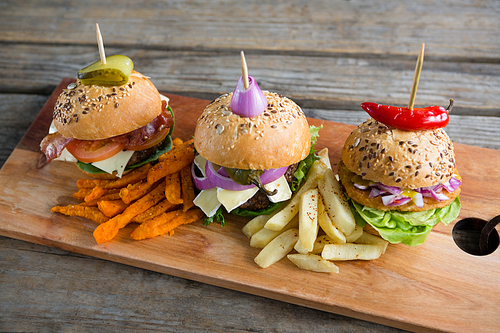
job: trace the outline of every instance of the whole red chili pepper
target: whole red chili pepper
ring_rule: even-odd
[[[450,104],[447,109],[440,106],[432,106],[424,108],[417,108],[409,109],[405,107],[399,107],[377,104],[378,103],[368,102],[362,103],[361,106],[372,118],[384,124],[400,129],[409,131],[426,130],[446,127],[449,121],[449,112],[453,106],[453,100],[450,98]]]

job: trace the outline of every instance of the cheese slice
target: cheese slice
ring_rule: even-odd
[[[238,207],[247,201],[252,197],[259,191],[258,187],[254,187],[249,189],[241,191],[233,191],[217,188],[217,198],[222,205],[226,208],[227,212],[229,212]]]
[[[196,197],[193,202],[198,207],[203,211],[206,216],[211,217],[215,214],[221,205],[221,204],[217,198],[217,188],[213,188],[208,190],[202,190]]]
[[[134,154],[134,151],[129,151],[125,150],[120,152],[117,154],[107,159],[101,161],[90,163],[94,166],[106,172],[111,174],[116,171],[117,177],[121,178],[125,168],[132,155]]]
[[[55,160],[71,162],[75,162],[75,164],[78,160],[70,153],[69,152],[66,148],[64,148],[61,154],[61,155],[54,159]]]
[[[278,191],[275,195],[269,196],[268,197],[271,202],[274,203],[285,201],[291,198],[292,194],[292,192],[286,179],[285,176],[281,176],[281,177],[274,181],[270,183],[264,185],[265,188],[271,192],[273,192],[276,188]]]

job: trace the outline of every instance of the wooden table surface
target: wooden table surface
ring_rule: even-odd
[[[427,45],[415,106],[446,105],[451,97],[455,104],[447,131],[454,142],[500,150],[500,2],[496,1],[332,1],[324,0],[262,1],[254,2],[198,0],[120,2],[116,1],[30,1],[8,0],[0,2],[0,167],[5,162],[62,77],[73,77],[80,68],[98,59],[94,24],[99,22],[107,54],[125,54],[134,60],[135,69],[149,76],[160,91],[192,97],[211,99],[232,90],[240,74],[239,51],[245,50],[250,73],[263,89],[275,91],[294,99],[310,117],[357,125],[368,116],[359,108],[360,102],[368,101],[407,106],[417,56],[422,42]],[[0,236],[0,331],[79,331],[290,332],[394,332],[398,329],[247,294],[18,240]]]

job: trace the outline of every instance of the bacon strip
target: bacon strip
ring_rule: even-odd
[[[42,141],[40,145],[41,150],[45,155],[48,162],[60,156],[65,147],[72,141],[75,139],[65,137],[58,132],[51,134],[47,135]]]

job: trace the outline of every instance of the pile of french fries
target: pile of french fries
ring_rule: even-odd
[[[245,225],[242,230],[245,235],[250,238],[250,246],[261,249],[254,260],[260,267],[265,268],[286,257],[301,269],[318,272],[339,272],[339,268],[333,261],[358,260],[370,260],[379,258],[386,250],[388,242],[379,237],[365,231],[356,224],[348,203],[331,166],[326,147],[317,154],[321,158],[312,165],[303,184],[286,205],[282,209],[271,215],[262,215],[254,218]]]
[[[148,163],[126,174],[122,178],[110,180],[88,179],[78,179],[77,184],[79,190],[72,196],[84,201],[78,205],[56,206],[50,210],[71,216],[78,216],[93,220],[99,224],[93,233],[98,244],[110,241],[118,234],[119,230],[131,223],[140,224],[131,232],[130,237],[136,240],[140,240],[166,234],[172,235],[175,228],[183,224],[191,223],[203,218],[203,212],[198,208],[194,206],[195,191],[191,176],[190,166],[194,159],[193,139],[185,142],[177,138],[173,142],[173,149],[160,156],[157,164]]]

